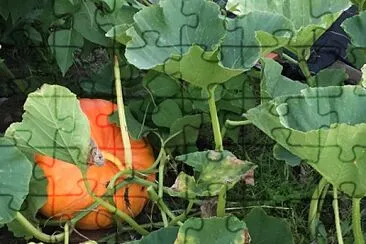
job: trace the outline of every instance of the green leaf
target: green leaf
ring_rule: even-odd
[[[127,34],[126,32],[130,27],[130,25],[128,24],[120,24],[122,25],[117,25],[113,27],[109,30],[107,32],[105,35],[106,37],[114,39],[118,42],[124,44],[122,45],[126,45],[131,39]]]
[[[207,243],[213,244],[234,243],[249,243],[249,237],[248,230],[245,223],[234,216],[227,216],[222,218],[217,217],[207,218],[191,218],[185,221],[183,225],[179,229],[178,235],[175,244],[192,243],[192,244]]]
[[[115,87],[114,68],[112,62],[107,62],[99,68],[96,72],[91,72],[88,79],[82,80],[80,81],[80,85],[83,90],[86,94],[86,96],[115,96]],[[137,86],[141,87],[141,78],[138,70],[134,67],[126,62],[127,61],[123,59],[119,60],[120,64],[121,78],[125,83],[123,88],[125,92],[132,96],[129,92],[129,87],[128,86],[130,82]],[[138,90],[141,91],[142,87]]]
[[[363,0],[351,0],[351,2],[357,5],[359,10],[361,11],[366,9],[366,2]]]
[[[215,3],[203,0],[173,0],[171,1],[159,1],[159,5],[154,5],[143,9],[134,15],[135,24],[126,33],[132,38],[127,44],[125,56],[130,63],[141,69],[150,69],[159,65],[163,65],[173,56],[181,56],[186,53],[193,44],[199,45],[203,50],[208,51],[215,50],[225,34],[224,20],[219,17],[220,12],[219,7]]]
[[[366,48],[366,41],[362,33],[365,33],[366,27],[365,29],[366,21],[366,12],[360,12],[359,14],[346,19],[341,25],[345,32],[349,35],[351,39],[351,43],[356,47]]]
[[[263,0],[258,1],[254,0],[243,1],[239,0],[229,0],[227,4],[226,9],[233,12],[238,15],[244,15],[252,12],[259,11],[272,12],[284,16],[291,21],[294,27],[292,28],[285,28],[288,32],[292,33],[290,36],[274,37],[273,33],[260,31],[257,36],[262,46],[267,45],[267,52],[271,51],[283,46],[300,55],[303,50],[308,50],[312,45],[331,25],[340,15],[342,11],[352,6],[348,0],[336,0],[314,1],[293,0],[290,2],[286,0],[271,1]],[[284,31],[284,28],[278,29]],[[270,43],[270,39],[272,39],[272,43]]]
[[[33,225],[37,226],[39,223],[38,218],[37,220],[36,215],[39,209],[44,205],[47,200],[47,178],[45,178],[43,171],[37,164],[33,164],[33,171],[29,186],[29,193],[22,206],[20,211]],[[8,228],[16,237],[30,238],[34,237],[16,220],[14,220],[7,224]]]
[[[316,1],[311,1],[293,0],[289,2],[285,0],[268,1],[264,0],[248,0],[244,1],[240,0],[228,0],[226,8],[231,8],[235,5],[235,14],[239,15],[243,15],[255,11],[265,11],[277,13],[282,15],[286,17],[293,22],[296,29],[300,29],[301,27],[305,27],[312,24],[322,24],[324,16],[325,15],[333,13],[337,13],[334,15],[339,15],[339,12],[351,6],[348,0],[334,0]]]
[[[292,35],[288,30],[294,29],[292,23],[281,15],[273,13],[256,11],[247,14],[243,16],[237,17],[234,19],[227,19],[227,32],[221,47],[221,62],[225,68],[226,67],[233,69],[250,70],[258,61],[261,54],[267,54],[267,48],[265,43],[260,44],[257,39],[256,35],[256,31],[259,31],[271,33],[273,37],[272,43],[267,44],[271,47],[274,45],[274,41],[281,37],[289,37]]]
[[[108,38],[106,38],[104,32],[96,21],[95,17],[100,10],[98,10],[92,1],[81,1],[81,6],[78,12],[75,13],[73,17],[73,28],[85,38],[92,42],[106,47],[110,46],[110,42]]]
[[[1,183],[0,192],[1,197],[0,204],[0,224],[10,223],[15,217],[16,213],[20,210],[25,199],[29,192],[29,184],[32,173],[32,164],[22,152],[17,148],[15,143],[10,139],[2,137],[0,140],[0,153],[1,157],[0,170]]]
[[[302,83],[298,81],[294,81],[286,77],[281,75],[283,68],[281,65],[275,61],[267,58],[263,58],[262,61],[263,66],[261,84],[261,100],[264,101],[280,96],[285,95],[292,95],[299,94],[302,89],[308,88],[308,85]]]
[[[166,144],[167,148],[173,149],[177,149],[181,152],[185,152],[187,148],[191,147],[195,147],[199,132],[200,126],[204,123],[205,119],[204,114],[197,114],[193,115],[187,115],[174,121],[170,128],[170,132],[169,137],[179,132],[181,132]]]
[[[38,90],[29,94],[24,106],[25,111],[22,122],[13,123],[5,132],[5,136],[13,139],[19,149],[29,152],[35,152],[72,163],[86,166],[89,149],[90,131],[88,119],[81,109],[78,101],[76,95],[72,93],[66,88],[56,85],[49,85],[45,84]]]
[[[328,181],[350,196],[363,197],[366,193],[366,165],[362,163],[366,156],[364,139],[366,135],[366,125],[364,116],[366,109],[363,105],[366,101],[366,90],[358,86],[344,86],[340,87],[330,86],[332,87],[310,88],[302,90],[300,95],[278,97],[247,112],[247,118],[256,126],[282,146],[293,154],[306,161]]]
[[[344,69],[327,68],[320,71],[316,74],[315,78],[317,83],[317,87],[335,86],[339,86],[344,84],[344,81],[348,79],[348,76]]]
[[[170,127],[173,123],[173,122],[182,117],[182,113],[178,104],[173,101],[174,100],[166,99],[157,106],[155,111],[152,115],[152,121],[158,126],[170,128]]]
[[[285,221],[281,219],[270,216],[269,217],[261,207],[257,207],[252,209],[249,213],[244,219],[244,220],[247,225],[252,242],[258,244],[293,244],[294,242],[289,224]]]
[[[53,9],[55,17],[68,14],[73,14],[80,9],[79,8],[79,7],[74,6],[74,4],[68,0],[59,0],[53,2]]]
[[[165,64],[157,68],[158,71],[164,72],[178,79],[182,79],[191,83],[192,84],[201,88],[207,89],[211,85],[223,83],[231,78],[236,76],[243,72],[243,70],[235,70],[224,67],[220,64],[220,61],[217,56],[217,51],[210,52],[206,52],[198,46],[194,45],[181,57],[175,56],[174,58],[167,60]]]
[[[109,8],[110,11],[114,11],[120,9],[126,1],[124,0],[102,0],[102,2],[106,3],[106,4]]]
[[[169,244],[173,244],[176,239],[178,231],[178,227],[167,227],[154,231],[149,234],[145,236],[140,240],[131,242],[127,242],[124,244],[133,244],[131,243],[138,244],[162,244],[160,243]]]
[[[168,189],[170,190],[168,194],[173,197],[182,197],[185,199],[195,199],[197,195],[210,194],[205,190],[203,190],[196,186],[196,181],[194,177],[186,174],[187,173],[181,172],[180,172],[176,179],[174,184]]]
[[[221,109],[228,110],[236,113],[241,114],[247,110],[256,106],[257,104],[257,98],[254,93],[254,89],[250,85],[252,81],[245,72],[239,75],[232,78],[223,84],[225,91],[223,98],[218,102],[217,106]],[[225,106],[224,102],[228,102],[229,104]]]
[[[25,1],[19,0],[10,0],[12,1],[7,1],[7,8],[10,12],[12,23],[15,24],[18,19],[22,18],[30,12],[32,11],[38,6],[39,2],[38,0],[29,0]]]
[[[301,159],[295,155],[294,155],[283,147],[280,144],[276,143],[273,149],[273,153],[274,157],[278,160],[282,160],[286,162],[286,164],[287,164],[293,167],[301,164]]]
[[[179,175],[175,183],[171,188],[174,191],[182,193],[185,192],[190,192],[200,196],[214,196],[219,194],[220,190],[224,187],[229,190],[251,170],[257,167],[252,163],[247,161],[243,161],[237,158],[230,152],[225,150],[222,152],[218,152],[211,150],[207,151],[201,152],[196,152],[184,155],[177,156],[176,159],[182,161],[186,164],[193,167],[194,171],[199,172],[197,180],[190,176],[184,175],[184,173]]]
[[[176,239],[178,231],[178,228],[176,227],[165,227],[167,228],[162,228],[158,230],[151,233],[143,238],[140,242],[142,244],[157,244],[164,243],[168,244],[171,243],[173,244],[175,239]]]
[[[48,43],[54,55],[63,75],[65,74],[73,62],[73,53],[77,48],[82,48],[83,44],[83,38],[79,33],[74,30],[68,30],[61,30],[54,32],[52,32],[48,39]]]
[[[138,11],[134,8],[129,6],[117,7],[118,7],[111,12],[112,13],[104,14],[100,11],[99,10],[96,14],[95,20],[99,27],[105,31],[106,32],[110,31],[111,29],[112,28],[116,26],[121,25],[131,26],[134,22],[133,18],[134,14]],[[124,1],[118,1],[116,0],[120,6],[120,4]],[[108,0],[111,1],[115,1],[113,0]]]
[[[347,50],[347,60],[357,68],[360,69],[365,63],[366,65],[366,48],[364,47],[355,47],[354,45],[350,44],[349,43]]]
[[[154,96],[159,97],[173,97],[178,93],[180,92],[180,86],[177,80],[174,79],[163,73],[157,72],[152,70],[145,75],[143,82],[144,85]]]

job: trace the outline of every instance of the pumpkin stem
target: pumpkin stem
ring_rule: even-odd
[[[115,82],[116,95],[117,99],[118,112],[120,129],[124,147],[125,159],[125,164],[127,169],[132,169],[132,153],[130,141],[125,114],[124,107],[123,97],[121,81],[119,63],[118,58],[115,54],[114,58],[115,58],[114,68]]]
[[[121,161],[116,156],[111,154],[112,153],[104,152],[103,150],[102,154],[104,158],[104,159],[108,160],[117,166],[120,171],[124,170],[124,168]]]

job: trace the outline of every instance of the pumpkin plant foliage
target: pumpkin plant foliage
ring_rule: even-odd
[[[17,146],[25,151],[32,152],[36,152],[47,155],[79,165],[86,165],[88,155],[89,147],[90,130],[87,118],[81,110],[76,96],[67,89],[63,87],[55,85],[54,86],[45,85],[40,89],[29,96],[24,106],[25,111],[22,122],[14,123],[7,129],[5,136],[13,139]]]
[[[286,95],[277,97],[269,102],[248,111],[247,117],[259,128],[289,151],[303,159],[305,159],[331,183],[352,197],[361,197],[365,195],[364,168],[362,162],[365,156],[362,142],[365,131],[365,122],[362,116],[364,112],[364,89],[356,86],[344,86],[342,87],[308,88],[303,90],[297,95]],[[344,108],[352,106],[352,110]]]
[[[75,54],[79,51],[86,56],[92,49],[105,48],[108,58],[118,60],[103,63],[80,82],[81,95],[74,93],[64,85],[44,85],[29,94],[25,104],[22,121],[13,123],[0,140],[0,174],[1,194],[5,196],[0,203],[0,224],[6,224],[14,235],[28,239],[34,237],[46,242],[62,241],[69,235],[68,228],[93,229],[116,227],[118,236],[127,224],[143,237],[130,243],[157,243],[163,240],[169,243],[225,243],[230,242],[295,243],[287,222],[267,215],[263,209],[256,208],[240,218],[226,211],[226,193],[240,182],[254,184],[255,169],[261,165],[237,157],[225,148],[223,137],[239,142],[239,124],[252,124],[274,140],[273,156],[293,166],[308,162],[331,185],[354,198],[361,198],[366,194],[364,137],[366,132],[364,117],[366,91],[360,86],[343,85],[348,75],[341,69],[325,69],[312,76],[306,65],[312,45],[352,3],[358,4],[359,10],[364,10],[364,1],[333,0],[319,1],[276,1],[229,0],[226,5],[204,0],[162,0],[155,2],[93,0],[27,1],[26,6],[33,11],[16,7],[17,0],[0,2],[0,19],[7,24],[0,42],[13,45],[16,40],[8,34],[23,27],[29,35],[27,41],[48,47],[46,54],[53,58],[61,76],[66,76],[78,61]],[[297,55],[297,62],[308,80],[292,80],[282,75],[283,69],[279,63],[264,56],[273,51],[281,54],[284,48]],[[357,16],[348,19],[342,26],[351,39],[350,53],[362,56],[365,44],[363,38],[365,13],[361,11]],[[134,217],[144,208],[148,198],[156,207],[163,225],[161,229],[148,229]],[[211,125],[214,142],[212,150],[198,151],[196,144],[202,125]],[[54,236],[40,234],[43,217],[56,218],[63,227],[63,232]],[[201,206],[206,200],[216,203],[216,216],[201,218],[193,217],[193,206]],[[126,169],[126,157],[120,129],[126,127],[131,141],[133,169]],[[165,178],[171,161],[191,169],[177,172],[175,183],[168,184]],[[185,211],[178,216],[165,197],[173,197],[187,204]],[[93,149],[107,157],[102,165],[93,165],[90,155]],[[116,89],[118,69],[123,81],[122,91]],[[0,71],[11,77],[2,58]],[[119,105],[97,98],[107,96],[109,100],[118,101]],[[364,58],[355,61],[357,67],[362,67]],[[13,177],[20,180],[17,184],[10,184]],[[99,242],[115,241],[111,236]],[[15,81],[19,87],[28,81]],[[57,199],[57,194],[72,197]],[[255,96],[259,85],[260,100]],[[61,186],[67,179],[70,184]],[[91,147],[91,139],[97,147]]]

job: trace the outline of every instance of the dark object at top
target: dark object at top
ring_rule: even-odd
[[[357,14],[357,6],[352,6],[352,7],[343,12],[339,18],[332,25],[314,44],[311,50],[311,54],[308,63],[310,71],[316,73],[325,68],[330,66],[338,60],[352,67],[352,65],[347,59],[347,53],[346,51],[350,43],[350,39],[342,28],[341,25],[346,19],[353,16]]]

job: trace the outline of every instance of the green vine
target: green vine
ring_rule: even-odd
[[[218,151],[223,151],[223,145],[221,133],[220,125],[218,117],[215,99],[215,93],[214,93],[216,86],[211,86],[213,87],[208,88],[207,92],[209,96],[209,100],[208,101],[209,105],[209,109],[211,117],[212,126],[214,135],[215,145],[215,149]]]
[[[42,232],[31,224],[20,212],[17,212],[15,216],[15,219],[25,228],[27,232],[33,235],[34,237],[43,242],[50,243],[57,243],[63,241],[65,238],[66,232],[55,235],[48,235]]]
[[[337,238],[339,244],[343,244],[343,238],[341,228],[339,213],[338,198],[338,192],[337,187],[333,185],[333,205],[336,228]]]
[[[361,222],[360,209],[360,204],[361,198],[353,198],[352,201],[352,225],[354,238],[355,244],[365,244],[364,238],[362,230]]]

